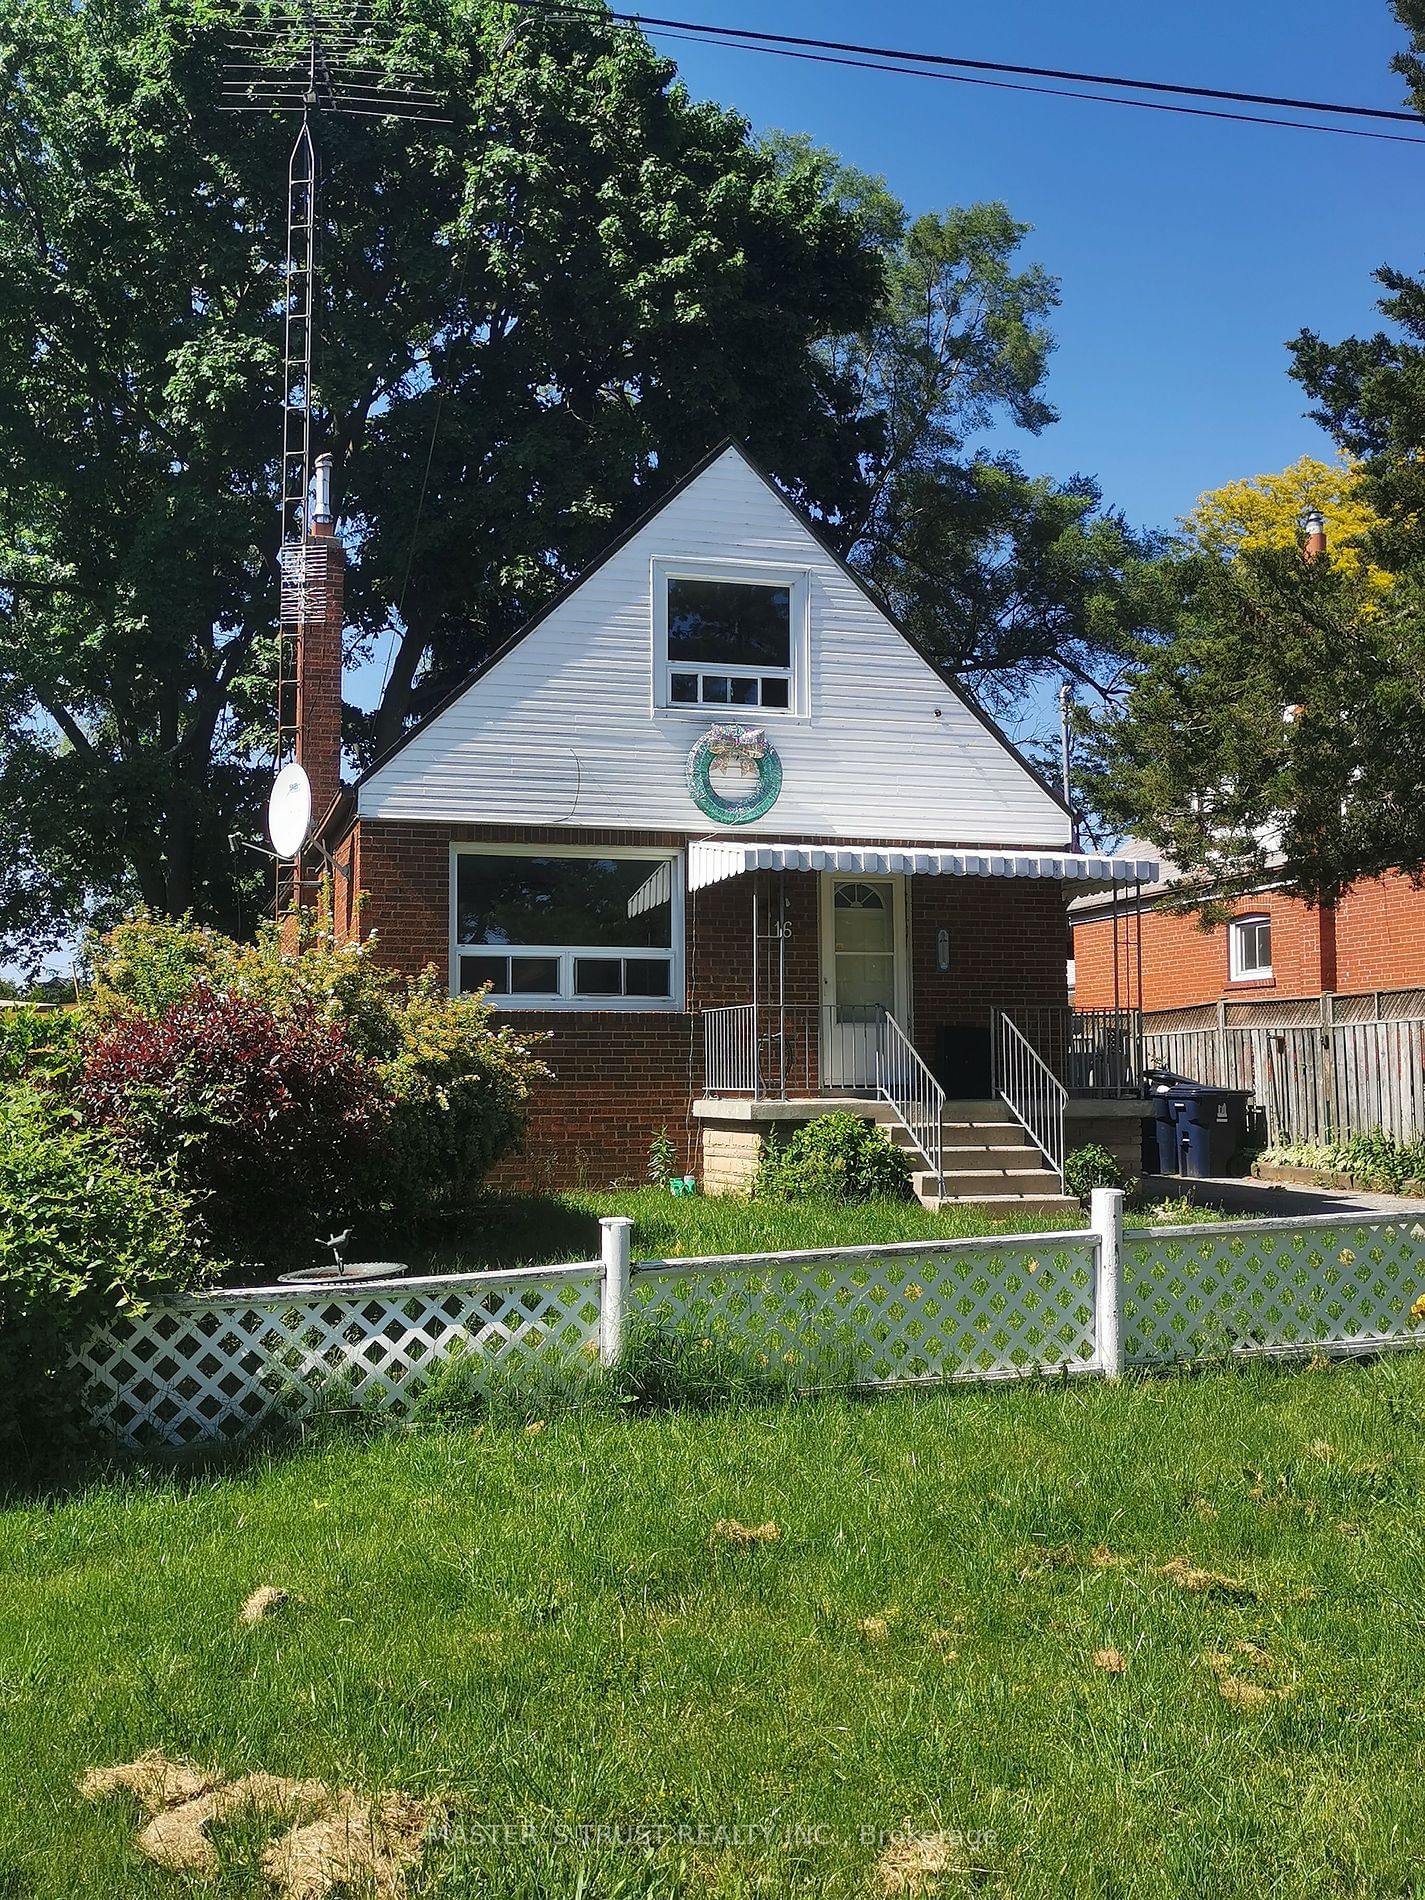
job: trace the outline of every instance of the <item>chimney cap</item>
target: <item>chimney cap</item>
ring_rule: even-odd
[[[312,508],[312,524],[314,528],[319,526],[330,527],[333,520],[331,497],[331,482],[333,467],[333,457],[330,452],[324,452],[316,458],[314,466],[314,490]]]

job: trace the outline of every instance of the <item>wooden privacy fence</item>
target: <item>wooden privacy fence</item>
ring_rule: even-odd
[[[1123,1231],[1121,1192],[1098,1190],[1088,1230],[724,1258],[631,1262],[631,1221],[605,1219],[600,1262],[347,1286],[229,1291],[173,1304],[91,1334],[76,1357],[92,1419],[130,1448],[240,1438],[270,1418],[297,1419],[325,1405],[363,1406],[402,1418],[417,1417],[455,1371],[473,1394],[498,1383],[614,1368],[651,1335],[750,1374],[793,1395],[833,1386],[871,1387],[1120,1373],[1126,1368],[1230,1355],[1363,1352],[1421,1343],[1409,1309],[1425,1287],[1425,1224],[1357,1215]]]
[[[1275,1025],[1219,1021],[1216,1025],[1156,1027],[1150,1017],[1144,1019],[1143,1050],[1147,1067],[1171,1069],[1215,1086],[1251,1089],[1266,1118],[1268,1139],[1273,1145],[1325,1142],[1380,1129],[1401,1143],[1425,1138],[1425,1018],[1334,1021],[1325,1011],[1321,1023]]]

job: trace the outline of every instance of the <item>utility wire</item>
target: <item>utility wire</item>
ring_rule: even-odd
[[[738,50],[758,51],[822,63],[946,80],[1156,110],[1318,131],[1335,131],[1396,142],[1423,143],[1425,139],[1232,112],[1170,104],[1160,99],[1115,98],[1108,95],[998,81],[974,75],[1001,74],[1020,79],[1048,79],[1177,97],[1214,100],[1233,105],[1255,105],[1425,127],[1425,119],[1411,111],[1239,91],[977,59],[784,34],[570,4],[565,0],[512,0],[526,10],[613,20],[710,45],[727,44]]]
[[[971,75],[910,67],[831,54],[818,54],[769,45],[731,43],[721,39],[711,39],[698,32],[660,29],[660,38],[713,47],[732,45],[732,49],[850,68],[854,70],[931,79],[991,89],[1070,99],[1250,125],[1260,125],[1350,137],[1372,141],[1425,145],[1425,137],[1368,130],[1353,126],[1321,124],[1309,121],[1114,96],[1065,88],[995,80]],[[523,7],[537,4],[539,0],[514,0]],[[630,24],[638,16],[627,16]]]
[[[896,60],[920,64],[1066,81],[1307,111],[1335,113],[1420,124],[1425,123],[1416,112],[1228,90],[1002,62],[764,32],[760,30],[610,11],[607,18],[660,28],[679,28],[719,37]],[[572,6],[559,10],[584,11],[600,18],[604,9]],[[514,0],[524,6],[547,4],[547,0]]]

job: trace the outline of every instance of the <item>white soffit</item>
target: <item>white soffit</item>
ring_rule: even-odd
[[[1159,869],[1155,861],[1064,853],[979,851],[943,848],[919,849],[853,845],[819,845],[773,842],[740,842],[709,840],[692,842],[688,849],[689,889],[694,890],[755,870],[808,870],[850,873],[1041,879],[1095,887],[1153,882]]]

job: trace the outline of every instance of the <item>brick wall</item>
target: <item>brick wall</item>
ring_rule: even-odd
[[[1067,932],[1065,900],[1059,885],[1035,880],[933,877],[912,880],[909,893],[913,1023],[922,1058],[933,1062],[939,1026],[971,1026],[987,1023],[991,1009],[1067,1004]],[[936,938],[941,927],[948,932],[949,970],[937,972]]]
[[[1228,925],[1202,930],[1194,919],[1151,909],[1142,914],[1142,997],[1138,993],[1137,918],[1120,914],[1117,953],[1120,1004],[1154,1011],[1251,997],[1310,997],[1327,990],[1349,995],[1371,990],[1425,986],[1425,893],[1396,872],[1353,888],[1334,909],[1321,910],[1280,892],[1262,892],[1233,903],[1234,916],[1265,915],[1271,918],[1273,975],[1269,980],[1231,980]],[[1110,919],[1101,916],[1073,924],[1077,1004],[1081,1007],[1111,1007],[1115,1001],[1113,931]]]
[[[762,872],[713,885],[685,897],[687,1011],[518,1011],[519,1026],[547,1035],[542,1053],[555,1074],[534,1099],[525,1154],[500,1165],[495,1185],[557,1186],[641,1180],[652,1138],[666,1125],[687,1170],[697,1167],[697,1134],[690,1103],[702,1087],[702,1009],[747,1002],[752,996],[753,893],[757,895],[761,996],[778,992],[778,947],[772,926],[783,924],[784,997],[816,1042],[814,1007],[822,1000],[819,957],[818,878],[811,874]],[[909,907],[915,1036],[926,1061],[937,1062],[942,1023],[984,1024],[993,1005],[1065,1002],[1066,917],[1059,886],[1025,880],[913,879]],[[511,840],[510,828],[365,820],[347,847],[354,873],[349,886],[336,894],[338,918],[363,937],[375,932],[376,953],[392,966],[412,972],[430,964],[445,979],[449,952],[449,855],[451,843]],[[532,828],[517,835],[534,845],[683,846],[687,839],[675,834]],[[935,972],[935,932],[950,931],[950,971]]]
[[[1425,986],[1425,891],[1399,872],[1354,887],[1339,903],[1334,914],[1335,989],[1343,993]]]
[[[598,1185],[643,1179],[652,1138],[666,1125],[687,1171],[697,1167],[697,1131],[690,1103],[702,1080],[702,1008],[747,1001],[751,993],[752,881],[744,877],[685,896],[687,1012],[520,1010],[515,1017],[521,1029],[545,1037],[541,1053],[555,1074],[534,1096],[525,1153],[502,1164],[491,1179],[498,1186]],[[394,967],[413,972],[431,964],[445,980],[449,955],[449,856],[451,844],[511,840],[509,828],[368,821],[356,827],[358,905],[355,924],[363,938],[374,932],[376,954]],[[680,834],[531,828],[518,836],[534,845],[596,844],[616,848],[679,847],[687,842]],[[815,963],[815,920],[793,894],[790,904],[789,986],[805,982],[806,944]],[[758,885],[764,907],[773,896],[764,877]]]

